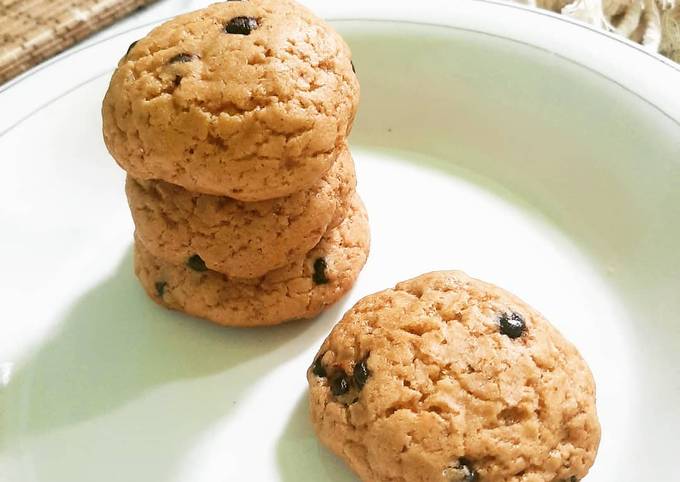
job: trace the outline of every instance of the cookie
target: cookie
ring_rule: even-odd
[[[163,180],[196,192],[228,196],[245,202],[281,197],[308,188],[318,181],[342,152],[355,115],[359,98],[359,84],[352,69],[350,49],[330,26],[291,0],[249,0],[218,3],[198,11],[182,15],[159,26],[133,45],[119,63],[112,77],[102,107],[104,139],[111,155],[133,178]]]
[[[573,482],[584,477],[593,463],[601,434],[596,412],[594,383],[590,370],[573,345],[564,339],[539,313],[513,295],[493,285],[471,278],[461,272],[451,271],[426,274],[360,300],[335,327],[322,346],[308,372],[312,421],[319,438],[348,464],[364,481],[519,482]]]
[[[229,278],[217,272],[208,270],[199,258],[190,259],[185,265],[173,265],[156,258],[138,241],[135,245],[135,271],[143,286],[151,298],[159,304],[225,325],[234,326],[252,326],[273,325],[295,319],[311,318],[336,301],[351,288],[367,259],[370,241],[367,214],[359,198],[355,195],[351,204],[348,217],[338,226],[327,232],[316,247],[304,257],[293,261],[286,266],[255,279]]]
[[[172,264],[181,264],[194,255],[200,256],[208,268],[235,277],[253,278],[286,265],[293,259],[301,258],[318,243],[327,230],[338,225],[346,216],[356,185],[354,166],[349,150],[345,150],[327,174],[310,189],[272,200],[253,202],[243,202],[220,196],[197,194],[163,181],[137,181],[128,176],[126,190],[136,229],[137,238],[153,255]]]

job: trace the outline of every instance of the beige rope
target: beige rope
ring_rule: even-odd
[[[561,13],[566,16],[580,20],[631,39],[652,51],[658,52],[680,63],[680,0],[517,0],[519,2]]]

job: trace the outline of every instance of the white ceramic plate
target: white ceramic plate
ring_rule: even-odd
[[[99,107],[112,67],[129,43],[151,27],[136,29],[53,61],[4,87],[0,93],[0,481],[5,482],[354,480],[341,463],[317,443],[307,417],[305,370],[319,344],[344,311],[362,296],[428,270],[457,268],[512,290],[543,312],[581,351],[595,373],[603,434],[600,453],[588,481],[676,481],[680,426],[680,156],[680,69],[623,41],[560,18],[507,5],[469,0],[404,2],[341,2],[332,6],[320,1],[308,3],[334,23],[351,45],[362,86],[362,108],[352,137],[360,188],[371,217],[373,248],[368,264],[352,293],[316,320],[261,330],[225,329],[159,308],[146,298],[133,276],[130,255],[132,227],[123,191],[123,174],[108,155],[101,140]]]

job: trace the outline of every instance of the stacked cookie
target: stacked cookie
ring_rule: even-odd
[[[352,285],[365,262],[370,247],[367,215],[355,189],[355,170],[346,141],[358,106],[359,88],[348,47],[331,27],[291,0],[254,0],[225,2],[172,19],[132,45],[114,73],[103,104],[104,139],[111,154],[128,173],[126,191],[135,223],[135,271],[149,295],[160,304],[226,325],[250,326],[275,324],[291,319],[313,317],[344,294]]]

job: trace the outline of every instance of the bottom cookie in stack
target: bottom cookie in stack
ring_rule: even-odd
[[[202,263],[179,265],[168,263],[152,255],[139,240],[135,239],[135,271],[144,288],[151,298],[161,305],[228,326],[264,326],[278,324],[289,320],[311,318],[317,315],[326,307],[334,303],[351,288],[366,261],[370,245],[370,236],[367,213],[359,196],[355,194],[346,218],[342,223],[326,232],[319,243],[304,257],[293,261],[285,267],[277,269],[257,278],[230,278],[220,273],[206,269]]]

